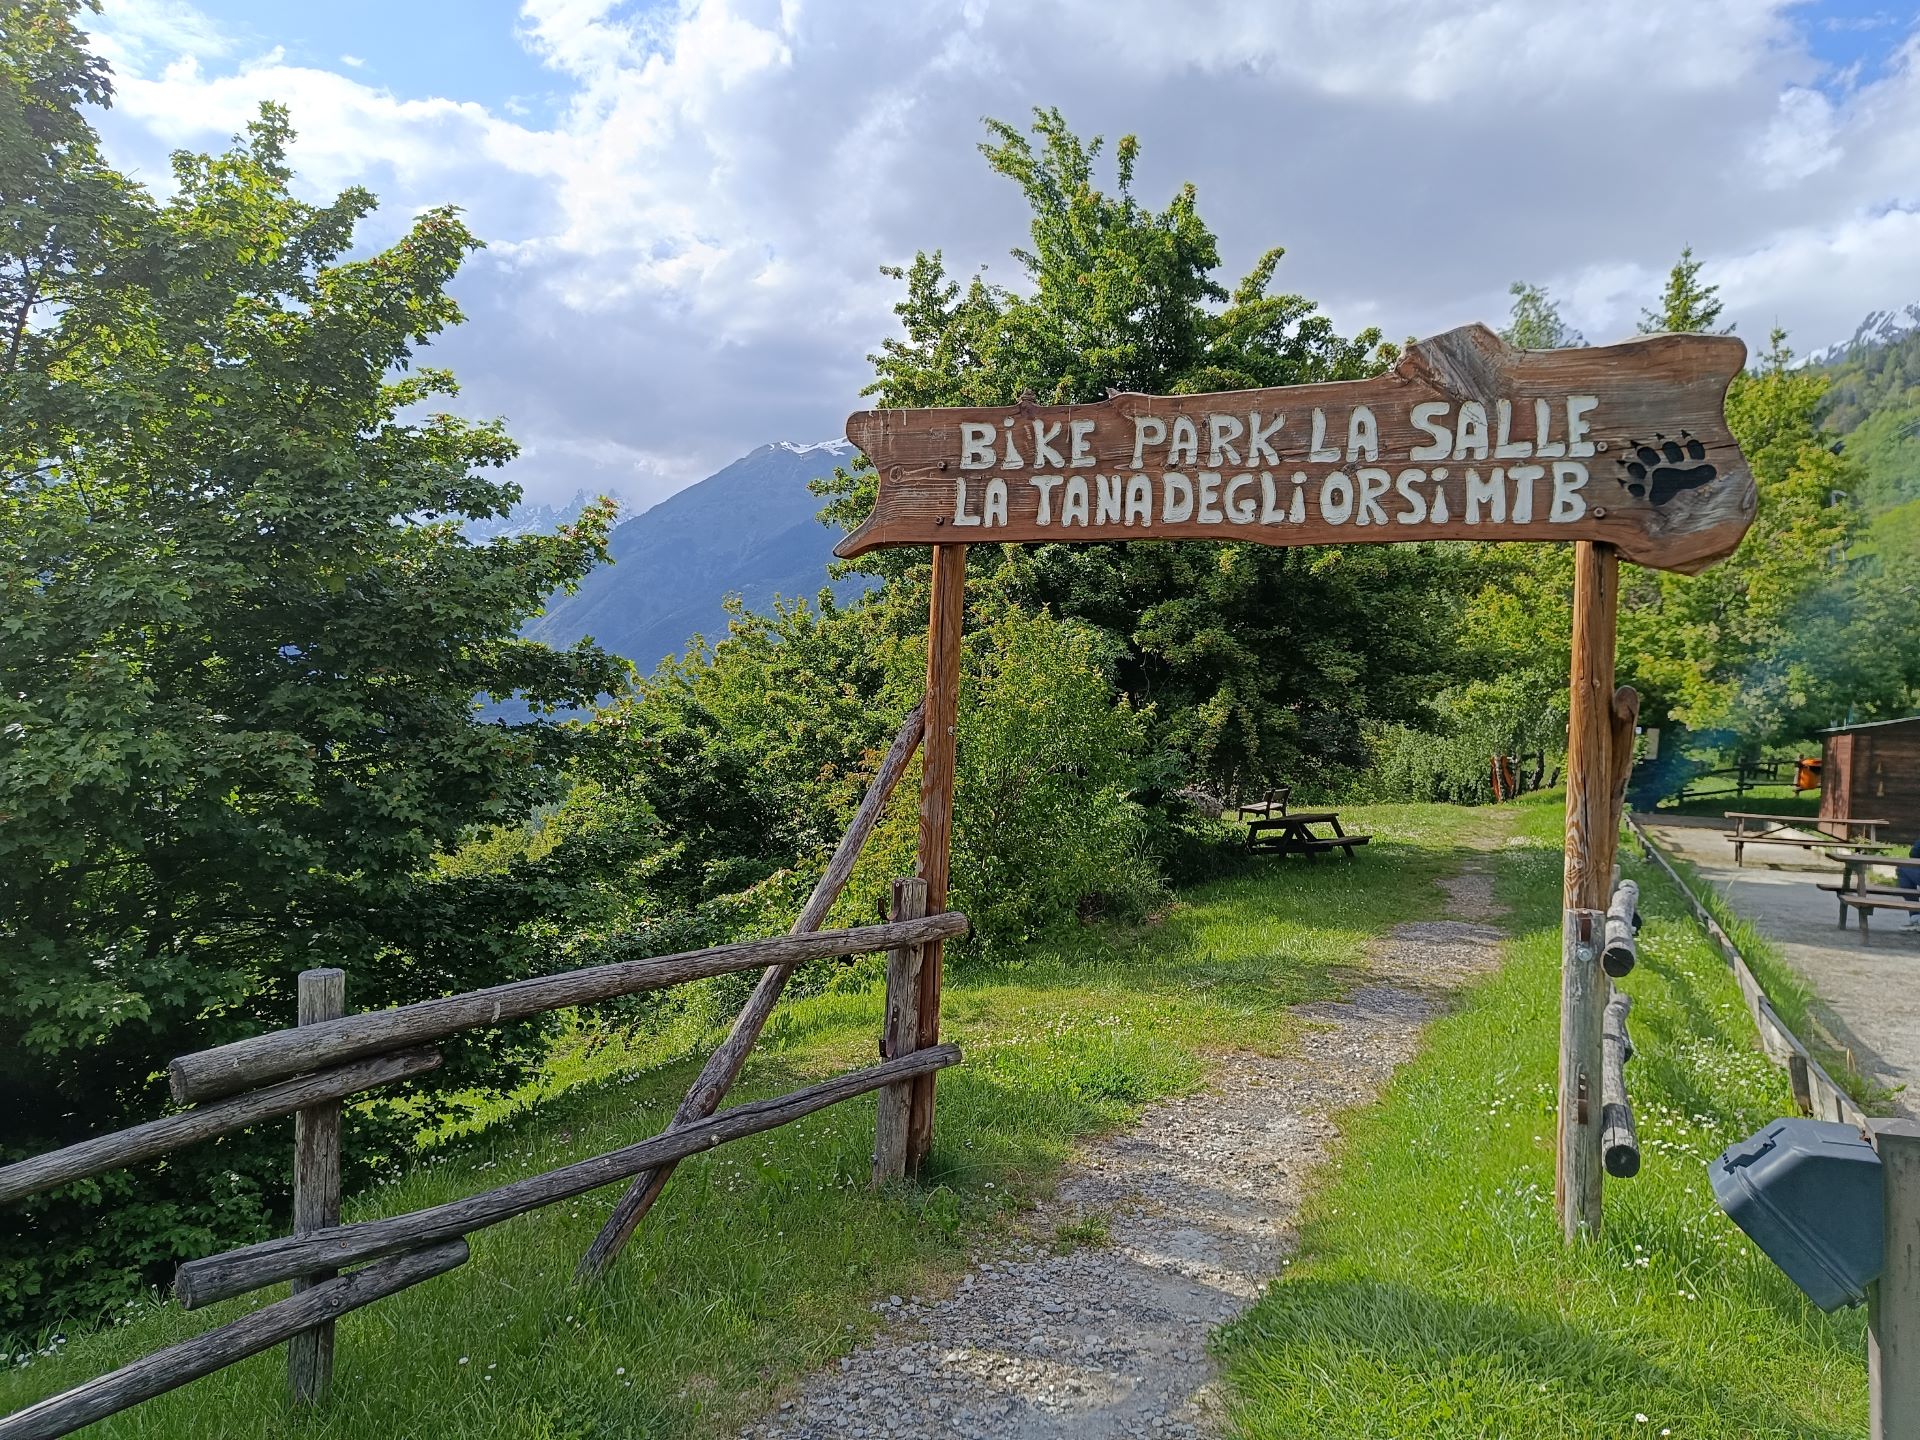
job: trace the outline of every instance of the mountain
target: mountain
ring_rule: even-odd
[[[1840,437],[1846,453],[1860,468],[1856,498],[1870,516],[1920,498],[1920,306],[1910,305],[1900,312],[1882,311],[1870,315],[1847,346],[1837,348],[1840,356],[1821,365],[1831,384],[1822,406],[1822,421]]]
[[[467,538],[478,545],[494,538],[553,532],[579,517],[593,498],[584,490],[579,490],[571,500],[560,504],[521,502],[505,516],[467,522],[464,529]]]
[[[1809,355],[1806,362],[1816,365],[1833,365],[1869,349],[1896,344],[1920,331],[1920,304],[1909,304],[1899,311],[1873,310],[1862,320],[1849,340],[1830,345]]]
[[[775,596],[810,598],[829,583],[826,571],[837,534],[815,518],[823,502],[806,488],[808,481],[831,473],[855,453],[844,439],[806,445],[783,441],[763,446],[615,528],[609,540],[614,563],[595,568],[572,596],[556,596],[546,615],[528,628],[530,636],[561,646],[587,635],[650,672],[663,657],[682,652],[696,632],[716,640],[725,635],[724,597],[737,592],[751,609],[767,610]],[[865,582],[849,579],[831,587],[843,598],[859,593]]]

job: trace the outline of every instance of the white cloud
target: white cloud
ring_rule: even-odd
[[[976,155],[983,114],[1022,121],[1034,104],[1059,104],[1076,129],[1142,137],[1137,193],[1156,207],[1190,178],[1235,275],[1272,243],[1288,246],[1278,283],[1321,299],[1343,328],[1378,323],[1395,337],[1505,315],[1510,280],[1546,282],[1596,343],[1629,332],[1683,244],[1691,244],[1750,340],[1785,322],[1803,350],[1848,333],[1863,312],[1920,298],[1920,41],[1908,35],[1873,82],[1824,73],[1794,28],[1806,18],[1789,0],[1628,0],[1597,7],[1554,0],[1304,0],[1280,6],[1197,0],[1174,11],[1155,0],[965,0],[675,0],[649,8],[616,0],[525,0],[515,33],[566,93],[555,120],[539,126],[514,99],[495,108],[380,89],[343,57],[341,72],[296,65],[227,38],[179,0],[115,0],[99,28],[120,75],[120,107],[108,139],[127,149],[217,144],[270,96],[293,108],[303,182],[321,191],[364,180],[384,196],[393,225],[426,203],[458,202],[493,246],[459,282],[472,323],[445,345],[477,410],[504,412],[530,449],[520,468],[531,487],[561,494],[617,476],[650,496],[770,439],[822,433],[854,406],[896,291],[877,267],[942,247],[954,272],[1016,278],[1006,249],[1027,239],[1021,197]]]

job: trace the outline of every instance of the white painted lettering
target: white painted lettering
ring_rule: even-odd
[[[1291,524],[1304,524],[1305,515],[1306,473],[1302,471],[1295,471],[1292,477],[1294,489],[1288,517]]]
[[[1357,459],[1377,460],[1379,451],[1377,422],[1370,408],[1363,406],[1356,406],[1349,417],[1346,459],[1349,463]]]
[[[1442,483],[1447,477],[1448,472],[1445,467],[1435,467],[1431,472],[1431,478],[1434,484],[1435,493],[1430,512],[1430,518],[1433,524],[1445,524],[1451,518],[1446,490]]]
[[[1450,426],[1442,422],[1452,408],[1448,403],[1435,401],[1416,404],[1410,412],[1411,424],[1431,436],[1431,442],[1413,447],[1409,452],[1410,458],[1418,460],[1448,459],[1452,449],[1453,438]]]
[[[1095,464],[1096,460],[1090,449],[1088,439],[1096,427],[1096,422],[1089,420],[1075,420],[1070,423],[1071,449],[1070,465],[1075,468],[1089,467]]]
[[[1097,486],[1096,524],[1122,523],[1123,476],[1100,474],[1095,477]]]
[[[1044,422],[1036,420],[1032,422],[1034,444],[1034,463],[1036,467],[1045,466],[1062,469],[1066,468],[1066,459],[1054,446],[1052,442],[1060,438],[1064,427],[1062,423],[1057,422],[1049,426]]]
[[[1015,446],[1012,430],[1014,421],[1009,419],[1003,422],[1008,432],[1005,436],[1001,468],[1008,469],[1019,469],[1025,466],[1024,458]]]
[[[1491,517],[1494,523],[1504,523],[1508,515],[1503,467],[1495,466],[1490,471],[1487,479],[1483,481],[1478,470],[1473,467],[1466,468],[1466,502],[1465,523],[1472,525],[1480,523],[1483,503],[1491,510]]]
[[[1037,524],[1044,526],[1051,523],[1051,503],[1053,491],[1061,482],[1062,477],[1055,475],[1035,475],[1028,481],[1039,493]]]
[[[1567,396],[1566,403],[1568,455],[1581,458],[1592,457],[1596,452],[1596,445],[1586,438],[1590,430],[1590,426],[1585,417],[1598,406],[1598,397],[1589,395]]]
[[[1585,498],[1579,493],[1588,483],[1588,472],[1586,466],[1574,461],[1560,461],[1553,465],[1553,499],[1549,520],[1554,523],[1566,523],[1578,520],[1585,515],[1587,508]]]
[[[1227,415],[1209,414],[1208,419],[1209,445],[1208,465],[1213,466],[1241,464],[1241,453],[1232,442],[1244,433],[1245,425],[1239,418]]]
[[[994,442],[997,434],[995,426],[989,422],[963,422],[961,427],[962,435],[961,468],[970,470],[989,469],[995,464]]]
[[[1401,470],[1396,481],[1396,490],[1409,504],[1395,516],[1397,523],[1411,525],[1422,523],[1428,516],[1428,505],[1425,496],[1415,487],[1427,480],[1427,473],[1424,469],[1411,467]]]
[[[1157,446],[1166,442],[1167,428],[1164,420],[1151,416],[1136,416],[1133,421],[1135,434],[1132,461],[1133,469],[1138,470],[1143,466],[1143,449],[1147,446]]]
[[[1488,459],[1489,449],[1485,406],[1477,401],[1466,401],[1461,404],[1452,455],[1453,459],[1473,458],[1483,460]]]
[[[1262,471],[1260,478],[1262,493],[1262,504],[1260,512],[1260,523],[1264,525],[1284,523],[1287,517],[1284,508],[1279,502],[1277,490],[1271,471]]]
[[[1497,401],[1496,414],[1496,437],[1493,458],[1504,459],[1526,458],[1532,454],[1532,443],[1527,441],[1515,441],[1511,439],[1512,413],[1512,401],[1504,398]]]
[[[1192,518],[1194,507],[1194,491],[1192,482],[1187,476],[1179,472],[1169,471],[1162,476],[1162,522],[1167,523],[1182,523]]]
[[[1182,415],[1174,419],[1171,430],[1171,437],[1166,461],[1167,465],[1189,464],[1198,465],[1198,435],[1196,426],[1190,417]]]
[[[1236,498],[1244,490],[1253,487],[1254,478],[1251,473],[1243,472],[1234,476],[1227,484],[1223,504],[1229,518],[1236,524],[1252,524],[1259,513],[1256,503],[1252,498]]]
[[[978,526],[982,524],[982,515],[967,512],[968,492],[966,478],[957,478],[956,483],[954,512],[951,523],[959,527]]]
[[[1546,476],[1546,468],[1539,465],[1518,465],[1507,468],[1507,475],[1513,486],[1511,519],[1517,524],[1527,524],[1533,521],[1534,491],[1534,482]]]
[[[1062,493],[1061,514],[1061,525],[1065,527],[1077,524],[1084,528],[1089,524],[1089,486],[1087,476],[1072,476],[1065,479],[1065,487]]]
[[[1128,479],[1125,506],[1125,524],[1130,525],[1137,523],[1144,528],[1152,524],[1152,482],[1146,474],[1136,473]]]
[[[1317,407],[1312,410],[1311,434],[1309,459],[1319,463],[1337,462],[1341,458],[1338,449],[1326,445],[1326,424],[1324,412]]]
[[[1549,401],[1537,398],[1534,402],[1536,434],[1535,455],[1545,458],[1563,456],[1567,453],[1563,442],[1549,442],[1552,419],[1552,408]]]
[[[1246,460],[1248,464],[1264,463],[1279,464],[1279,456],[1271,442],[1284,423],[1284,415],[1275,416],[1270,425],[1263,426],[1259,412],[1253,412],[1249,418]]]
[[[1360,525],[1387,524],[1387,514],[1378,501],[1391,489],[1393,477],[1387,469],[1376,467],[1362,467],[1354,474],[1358,485],[1357,509],[1355,524]]]
[[[1007,525],[1008,509],[1008,491],[1006,483],[1003,479],[996,477],[988,481],[985,490],[983,509],[983,520],[987,527]]]
[[[1196,516],[1197,522],[1205,524],[1219,524],[1225,520],[1219,505],[1222,476],[1219,471],[1203,470],[1198,475],[1198,502]]]
[[[1319,503],[1322,518],[1332,525],[1344,524],[1352,517],[1354,506],[1354,487],[1348,476],[1339,470],[1330,473],[1323,479],[1320,490]]]

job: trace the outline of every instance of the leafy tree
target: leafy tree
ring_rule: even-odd
[[[1799,629],[1822,584],[1854,537],[1857,512],[1846,502],[1853,470],[1817,422],[1827,379],[1816,371],[1794,366],[1784,333],[1776,328],[1759,370],[1737,376],[1727,396],[1728,422],[1751,466],[1760,493],[1757,519],[1735,554],[1695,577],[1660,573],[1635,584],[1621,618],[1622,657],[1643,694],[1643,712],[1652,724],[1672,720],[1694,731],[1722,732],[1746,752],[1805,733],[1808,675],[1790,663]]]
[[[1465,568],[1457,549],[1395,546],[1326,550],[1154,542],[1095,546],[973,547],[969,562],[976,576],[1003,569],[1004,594],[1026,607],[1096,624],[1120,642],[1115,677],[1135,710],[1153,715],[1151,747],[1169,758],[1168,775],[1190,771],[1221,786],[1281,777],[1325,783],[1365,760],[1362,725],[1369,720],[1422,720],[1449,660]],[[877,376],[867,390],[883,406],[1001,405],[1029,391],[1050,402],[1096,402],[1111,388],[1180,394],[1376,375],[1395,355],[1374,329],[1345,339],[1306,297],[1270,292],[1282,250],[1272,249],[1230,290],[1217,279],[1218,247],[1189,184],[1158,212],[1141,205],[1132,193],[1138,143],[1127,136],[1115,149],[1114,190],[1102,189],[1094,171],[1104,146],[1075,136],[1057,110],[1036,110],[1030,134],[995,120],[981,149],[991,169],[1018,185],[1031,211],[1029,246],[1013,251],[1027,285],[1022,290],[950,277],[937,250],[889,273],[906,287],[895,309],[903,328],[872,356]],[[875,477],[862,467],[823,485],[829,518],[850,529],[872,508]],[[917,587],[925,564],[906,552],[875,552],[853,566]]]
[[[1509,324],[1499,332],[1510,343],[1522,349],[1547,349],[1585,346],[1584,336],[1563,322],[1556,303],[1544,287],[1516,281],[1510,287],[1513,303]]]
[[[1732,333],[1732,325],[1716,332],[1713,328],[1722,311],[1717,286],[1701,284],[1699,275],[1704,263],[1694,259],[1690,246],[1684,248],[1672,269],[1658,307],[1641,311],[1640,333]]]
[[[585,645],[560,654],[517,637],[523,621],[602,556],[607,507],[561,534],[468,544],[461,522],[506,513],[519,490],[489,473],[515,452],[498,422],[472,423],[432,408],[455,389],[445,371],[408,368],[416,349],[461,317],[446,288],[476,240],[450,209],[423,213],[396,244],[358,260],[345,259],[374,197],[357,187],[320,206],[292,198],[286,114],[270,105],[227,154],[175,156],[173,196],[161,203],[105,165],[81,107],[109,100],[109,78],[74,26],[75,0],[8,0],[0,23],[0,736],[0,1073],[10,1102],[0,1120],[0,1157],[33,1152],[156,1114],[165,1101],[156,1071],[168,1056],[290,1021],[295,972],[314,963],[347,966],[352,1004],[371,1007],[509,978],[543,962],[522,923],[562,904],[573,882],[552,871],[518,886],[434,872],[433,860],[477,825],[511,824],[557,794],[562,766],[588,732],[547,719],[481,724],[473,696],[521,693],[536,707],[584,703],[622,683],[625,665]],[[183,1253],[260,1229],[284,1199],[284,1143],[238,1137],[14,1211],[0,1246],[0,1326],[103,1305]],[[455,1053],[437,1085],[470,1084],[478,1057],[531,1053],[510,1036]]]

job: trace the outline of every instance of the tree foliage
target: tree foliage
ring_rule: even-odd
[[[1422,720],[1450,658],[1466,570],[1457,551],[1433,546],[1277,550],[1259,546],[1148,542],[1119,545],[975,546],[969,564],[976,575],[1004,569],[1003,592],[1029,607],[1094,624],[1117,640],[1116,677],[1131,706],[1152,717],[1150,745],[1181,771],[1219,786],[1283,778],[1325,784],[1365,761],[1363,726],[1371,720]],[[1216,278],[1220,253],[1190,184],[1158,212],[1139,203],[1132,188],[1139,146],[1128,136],[1114,150],[1114,189],[1103,189],[1095,173],[1103,143],[1076,137],[1057,110],[1037,110],[1029,133],[995,120],[981,149],[991,169],[1018,186],[1030,210],[1029,245],[1014,250],[1024,287],[951,278],[937,250],[889,272],[906,290],[895,308],[903,332],[881,344],[869,393],[883,406],[1006,405],[1028,391],[1049,402],[1097,402],[1109,389],[1185,393],[1361,378],[1378,373],[1395,355],[1374,329],[1346,339],[1305,296],[1272,292],[1281,249],[1272,249],[1231,289]],[[872,507],[875,479],[863,468],[827,486],[829,518],[851,530]],[[902,581],[914,573],[910,557],[880,552],[853,564]]]
[[[73,0],[13,0],[0,27],[0,547],[0,993],[1,1153],[30,1153],[155,1114],[165,1101],[155,1070],[164,1057],[290,1021],[295,972],[316,963],[348,967],[351,1004],[367,1008],[499,980],[542,962],[518,922],[562,907],[582,868],[469,884],[432,866],[476,825],[513,824],[550,798],[586,731],[547,720],[480,724],[473,696],[519,692],[538,706],[585,703],[621,682],[625,666],[587,645],[559,653],[517,638],[521,623],[603,554],[605,506],[562,534],[469,545],[460,522],[505,513],[518,489],[490,473],[515,453],[502,427],[437,410],[455,388],[445,371],[410,368],[417,349],[461,317],[446,288],[477,242],[451,209],[425,212],[387,249],[348,259],[374,197],[357,187],[320,206],[292,197],[286,114],[270,105],[226,154],[175,156],[172,195],[161,202],[105,165],[81,107],[109,99],[108,77],[75,28]],[[0,1238],[0,1324],[100,1302],[180,1253],[259,1227],[284,1199],[285,1148],[238,1137],[145,1170],[106,1178],[14,1215],[37,1239]],[[107,1205],[123,1220],[96,1248],[62,1241],[95,1230]],[[474,1068],[456,1055],[438,1085],[468,1084]]]
[[[1586,342],[1579,332],[1566,324],[1560,314],[1558,306],[1544,287],[1516,280],[1509,288],[1513,300],[1509,323],[1499,333],[1510,343],[1523,349],[1546,349],[1584,346]]]
[[[1679,259],[1672,268],[1658,306],[1641,312],[1640,333],[1731,333],[1733,326],[1715,332],[1714,327],[1723,309],[1717,286],[1704,284],[1699,277],[1704,262],[1694,259],[1690,246],[1683,248]]]

